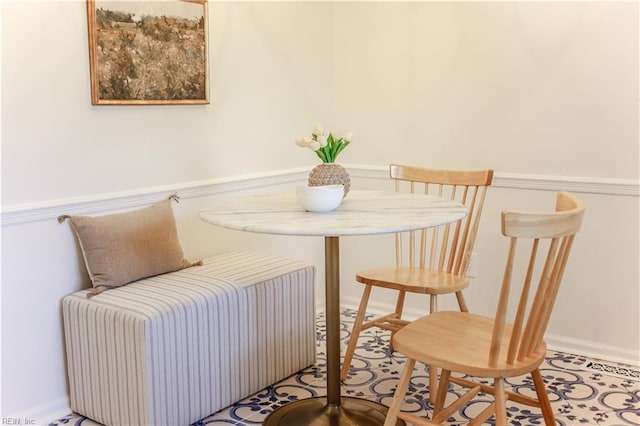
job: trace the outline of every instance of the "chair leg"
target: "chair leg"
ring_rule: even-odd
[[[406,293],[405,291],[399,291],[394,312],[396,319],[401,319],[402,317],[405,299]],[[392,330],[390,335],[389,346],[390,350],[394,350],[393,343],[393,338],[396,332],[395,330]]]
[[[461,312],[469,312],[468,307],[467,305],[463,294],[461,290],[456,292],[456,297],[458,302],[459,308]]]
[[[541,408],[544,420],[546,425],[555,425],[555,419],[552,407],[547,394],[545,384],[539,369],[536,369],[531,373],[539,403]]]
[[[428,367],[429,379],[429,400],[432,405],[436,405],[436,394],[438,386],[437,380],[438,368],[436,367],[430,366]],[[437,294],[430,294],[430,314],[437,312]]]
[[[504,384],[504,380],[501,378],[495,378],[494,396],[495,400],[495,412],[496,426],[507,426],[506,403],[506,396]]]
[[[399,382],[396,388],[393,399],[386,416],[384,426],[395,426],[397,421],[397,417],[407,391],[410,380],[412,376],[415,360],[408,358]]]
[[[365,287],[357,313],[347,348],[344,356],[343,363],[340,373],[340,379],[345,380],[347,376],[353,357],[358,339],[361,332],[368,302],[372,288],[372,285],[365,285]]]
[[[443,410],[448,390],[449,378],[451,374],[451,370],[442,370],[440,381],[440,383],[437,390],[436,399],[433,416],[435,418],[440,411]]]
[[[394,311],[397,316],[398,319],[400,319],[402,315],[403,311],[404,304],[406,292],[401,290],[399,290],[398,295],[396,302],[395,311]]]
[[[438,373],[438,368],[430,365],[428,366],[429,382],[429,400],[432,405],[435,405],[437,402],[436,396],[439,388],[438,385],[437,375]]]

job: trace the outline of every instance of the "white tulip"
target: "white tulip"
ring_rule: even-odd
[[[333,161],[336,155],[350,143],[353,133],[350,131],[346,132],[339,130],[329,134],[336,144],[332,152],[324,152],[324,148],[328,146],[328,138],[323,128],[319,125],[315,125],[311,131],[311,136],[299,137],[295,139],[295,144],[301,147],[306,147],[318,154],[323,161]]]
[[[336,130],[338,131],[333,132],[334,138],[334,140],[338,141],[342,139],[345,142],[349,142],[352,137],[352,133],[351,131],[347,132],[340,130]]]
[[[311,134],[317,137],[318,140],[323,139],[324,139],[324,130],[321,125],[318,124],[313,127],[311,131]]]

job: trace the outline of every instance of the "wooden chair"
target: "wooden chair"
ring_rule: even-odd
[[[472,171],[431,169],[391,164],[390,177],[395,180],[395,191],[407,191],[443,197],[462,202],[468,209],[468,217],[455,223],[435,228],[396,234],[396,266],[372,269],[357,273],[356,280],[365,286],[341,369],[341,380],[346,379],[360,333],[364,330],[375,326],[395,333],[408,323],[402,316],[406,293],[430,294],[430,312],[437,311],[437,298],[438,294],[455,293],[461,311],[468,310],[462,291],[470,283],[466,273],[474,243],[488,186],[492,183],[493,170]],[[374,286],[398,291],[394,312],[364,322],[369,297]],[[432,374],[431,386],[435,394],[436,374]]]
[[[464,312],[440,312],[418,319],[395,334],[393,343],[396,350],[408,357],[384,425],[395,425],[397,417],[417,424],[440,424],[480,392],[494,394],[494,401],[469,424],[474,425],[482,424],[494,414],[496,426],[507,425],[506,400],[542,408],[545,425],[555,425],[554,415],[539,368],[545,357],[546,345],[543,339],[575,235],[581,226],[584,210],[583,203],[570,193],[560,192],[557,196],[556,213],[527,213],[507,211],[502,213],[502,234],[510,239],[507,260],[495,317],[491,318]],[[416,361],[442,368],[433,417],[427,420],[400,411]],[[505,391],[504,378],[520,376],[531,373],[538,399]],[[470,389],[445,408],[444,405],[450,382]],[[452,371],[471,376],[493,379],[493,385],[480,383],[469,377],[462,378],[451,376]],[[518,305],[512,309],[507,308],[510,301]]]

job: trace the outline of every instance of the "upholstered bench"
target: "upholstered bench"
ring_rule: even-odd
[[[72,410],[103,424],[128,426],[141,425],[188,425],[315,363],[314,267],[301,261],[247,252],[232,252],[204,259],[203,264],[137,281],[128,285],[107,290],[88,299],[86,289],[63,298],[63,311],[71,405]]]

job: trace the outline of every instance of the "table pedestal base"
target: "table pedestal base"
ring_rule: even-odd
[[[372,426],[383,425],[388,407],[369,400],[349,397],[341,397],[340,406],[327,405],[327,397],[317,397],[291,402],[277,409],[266,418],[262,425],[273,426],[273,425],[288,426],[349,426],[353,425]],[[398,419],[395,426],[404,426],[405,422]]]

